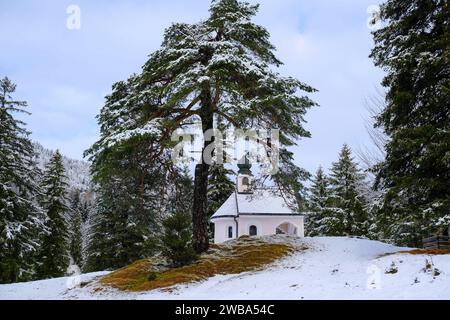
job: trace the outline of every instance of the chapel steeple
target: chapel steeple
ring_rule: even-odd
[[[239,169],[237,177],[237,192],[240,193],[252,193],[253,191],[252,187],[253,181],[253,175],[251,171],[251,164],[246,154],[238,163],[237,165]]]

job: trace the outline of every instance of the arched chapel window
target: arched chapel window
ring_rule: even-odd
[[[228,228],[228,238],[232,238],[233,236],[233,228],[234,227],[230,226]]]

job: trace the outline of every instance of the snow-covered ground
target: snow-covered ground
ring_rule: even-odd
[[[69,289],[74,278],[61,278],[49,280],[7,285],[0,285],[0,299],[450,299],[450,255],[421,255],[399,254],[379,257],[384,254],[405,249],[379,242],[352,238],[306,238],[295,240],[307,245],[309,250],[299,251],[261,271],[230,275],[216,276],[203,282],[180,286],[171,290],[159,290],[141,293],[127,293],[102,287],[94,280],[105,273],[86,274],[82,276],[81,283],[92,281],[80,288]]]

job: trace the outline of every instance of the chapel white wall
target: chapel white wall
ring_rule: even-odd
[[[303,216],[288,216],[284,217],[270,216],[244,216],[242,215],[238,218],[239,236],[245,235],[249,235],[249,227],[254,224],[257,228],[258,236],[267,235],[272,235],[276,233],[276,228],[283,223],[292,223],[297,229],[297,236],[304,237],[304,225]],[[214,239],[214,243],[221,243],[236,238],[236,224],[233,218],[223,218],[219,219],[214,219],[214,226],[215,230]],[[230,225],[233,229],[233,238],[228,238],[228,228]]]
[[[229,240],[236,238],[236,224],[233,218],[222,218],[220,219],[215,219],[214,222],[214,243],[222,243]],[[233,235],[232,239],[228,238],[228,228],[230,225],[233,229]]]
[[[280,224],[285,223],[290,223],[297,227],[297,236],[304,237],[304,229],[303,216],[288,216],[284,217],[270,216],[247,216],[241,215],[239,218],[239,236],[249,234],[249,228],[251,225],[255,225],[259,236],[264,235],[272,235],[276,233],[276,229]]]

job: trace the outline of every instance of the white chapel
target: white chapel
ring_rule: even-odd
[[[211,221],[214,225],[214,243],[221,243],[244,235],[257,236],[279,234],[284,234],[295,235],[300,237],[304,237],[304,215],[298,212],[294,212],[287,204],[285,200],[279,192],[272,188],[262,189],[253,188],[253,176],[251,172],[251,165],[246,157],[244,163],[238,164],[239,172],[238,172],[236,189],[218,210],[211,216]]]

